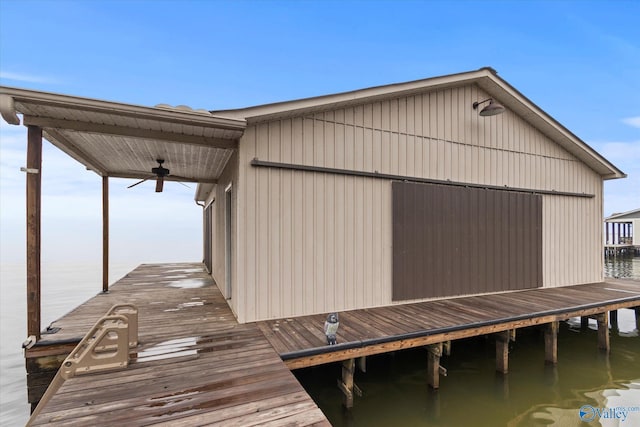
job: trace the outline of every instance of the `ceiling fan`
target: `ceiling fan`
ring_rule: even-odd
[[[150,176],[139,181],[127,187],[127,188],[131,188],[140,184],[146,181],[155,177],[156,183],[155,192],[162,192],[165,178],[170,175],[170,170],[164,167],[163,168],[164,159],[155,159],[158,163],[158,167],[153,167],[150,172],[156,176]],[[185,187],[189,188],[187,185],[179,181],[176,181]],[[172,178],[181,178],[172,175]]]

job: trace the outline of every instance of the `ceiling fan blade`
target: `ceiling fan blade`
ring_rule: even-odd
[[[193,177],[188,177],[172,174],[171,173],[170,178],[171,180],[176,181],[196,182],[197,182],[197,179]]]
[[[139,181],[127,187],[127,189],[134,187],[146,181],[151,178],[146,178],[144,179]]]
[[[162,192],[163,190],[164,177],[159,175],[156,181],[156,185],[155,192]]]

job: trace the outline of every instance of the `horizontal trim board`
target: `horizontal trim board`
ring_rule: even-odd
[[[251,165],[255,167],[263,167],[290,170],[315,172],[342,175],[401,181],[432,184],[447,185],[460,187],[486,189],[504,191],[533,194],[575,197],[586,198],[594,198],[595,194],[567,192],[551,190],[536,190],[503,186],[477,184],[435,179],[388,174],[373,172],[312,166],[307,165],[284,163],[265,161],[255,158],[251,161]]]
[[[148,140],[156,140],[174,143],[217,148],[224,149],[237,149],[238,143],[236,139],[226,139],[215,137],[209,137],[141,128],[136,128],[127,126],[85,122],[76,120],[59,119],[55,119],[32,116],[24,116],[23,120],[24,126],[36,126],[46,129],[58,129],[89,133],[92,134],[103,134],[143,139]]]

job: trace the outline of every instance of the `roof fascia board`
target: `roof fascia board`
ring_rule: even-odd
[[[211,202],[208,200],[212,199],[211,194],[215,187],[216,182],[214,183],[198,183],[195,194],[194,199],[197,202],[203,202],[207,207]]]
[[[591,147],[530,100],[505,80],[500,77],[496,74],[490,73],[485,76],[494,82],[506,94],[519,102],[535,114],[525,119],[530,120],[535,117],[541,120],[547,125],[551,127],[565,139],[569,141],[584,154],[596,160],[607,169],[611,172],[607,174],[600,173],[604,179],[626,178],[628,176]],[[482,84],[479,85],[484,89],[491,90]]]
[[[494,73],[491,68],[483,68],[479,70],[435,77],[407,82],[379,86],[340,93],[280,102],[249,107],[240,109],[212,111],[212,114],[222,114],[245,119],[260,118],[285,112],[304,111],[317,107],[330,107],[336,104],[351,103],[363,103],[386,97],[390,95],[401,96],[406,93],[431,90],[464,83],[471,83]]]
[[[197,126],[243,131],[246,127],[246,120],[218,116],[196,111],[187,111],[175,109],[142,106],[59,94],[10,87],[0,86],[0,94],[13,98],[13,109],[17,102],[32,103],[41,105],[112,114],[149,120],[155,120]]]
[[[628,176],[591,147],[562,125],[506,81],[498,76],[496,71],[489,67],[485,67],[478,70],[407,82],[369,88],[348,92],[245,108],[244,109],[212,111],[216,114],[223,114],[246,119],[251,122],[256,122],[269,119],[285,112],[297,112],[301,114],[314,109],[322,109],[335,108],[346,103],[364,103],[390,96],[402,96],[408,93],[431,91],[447,87],[476,83],[481,88],[494,97],[506,103],[507,97],[532,112],[525,119],[532,122],[536,127],[544,127],[554,133],[552,139],[567,141],[567,145],[575,149],[572,153],[586,164],[590,165],[586,159],[592,159],[599,167],[590,166],[597,173],[605,180],[628,177]]]
[[[629,215],[638,214],[640,214],[640,208],[632,210],[626,212],[618,213],[613,214],[605,219],[605,221],[608,221],[618,219],[636,219],[640,218],[640,217],[636,217],[624,218]]]
[[[180,134],[162,131],[128,127],[119,125],[113,125],[93,123],[79,121],[30,116],[24,116],[23,121],[24,125],[29,125],[38,126],[45,129],[63,129],[91,133],[133,137],[142,139],[157,140],[217,148],[228,149],[237,149],[238,144],[237,140],[208,137],[193,135]]]

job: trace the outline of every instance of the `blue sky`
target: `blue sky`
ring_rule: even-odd
[[[489,65],[523,94],[628,174],[629,178],[605,183],[605,215],[640,207],[640,4],[636,1],[279,1],[58,1],[0,0],[0,84],[150,106],[163,103],[210,109],[226,109],[332,93],[471,70]],[[193,201],[194,190],[169,182],[163,194],[155,194],[151,183],[125,189],[134,181],[111,179],[111,256],[115,262],[200,261],[201,210]],[[43,260],[59,262],[100,261],[101,236],[100,179],[45,142],[43,177]],[[26,161],[26,139],[24,127],[0,125],[0,260],[24,261],[24,175],[18,170]]]

